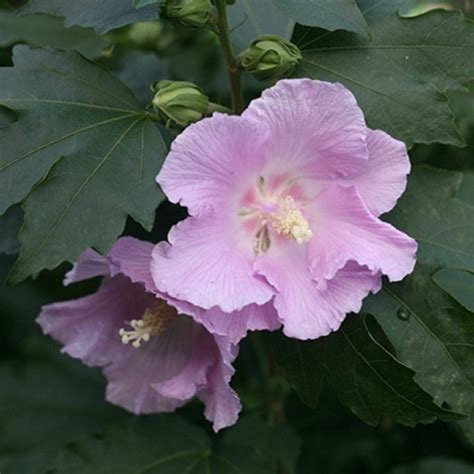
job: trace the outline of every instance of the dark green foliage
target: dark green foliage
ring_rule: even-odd
[[[0,129],[0,141],[2,149],[0,160],[0,185],[3,190],[0,200],[0,213],[29,194],[24,205],[25,212],[24,225],[20,235],[22,250],[12,275],[12,281],[18,281],[45,268],[53,268],[65,260],[74,260],[86,248],[93,247],[105,252],[122,231],[128,214],[148,229],[152,226],[156,207],[162,199],[162,195],[154,180],[167,151],[160,130],[148,113],[144,111],[126,86],[107,71],[86,61],[76,53],[62,53],[51,49],[37,50],[20,46],[15,49],[15,67],[0,69],[0,103],[16,111],[21,118],[11,126]],[[33,129],[37,130],[36,135],[29,132]]]

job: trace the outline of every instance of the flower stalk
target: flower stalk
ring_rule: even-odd
[[[244,104],[241,81],[241,67],[239,62],[234,54],[230,38],[230,33],[227,16],[226,7],[227,7],[226,0],[215,0],[215,6],[217,14],[216,20],[217,34],[223,53],[228,73],[231,91],[233,113],[238,114],[242,112],[244,108]]]

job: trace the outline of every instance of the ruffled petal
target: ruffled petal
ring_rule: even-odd
[[[250,120],[256,125],[265,124],[269,131],[268,148],[269,159],[262,174],[285,175],[290,171],[294,178],[299,177],[323,179],[351,175],[360,170],[368,155],[366,141],[367,130],[362,112],[351,92],[340,84],[304,79],[280,80],[275,86],[264,91],[261,98],[254,100],[243,114],[245,118]]]
[[[405,144],[391,137],[383,131],[375,130],[368,130],[367,141],[369,158],[355,175],[339,179],[338,183],[344,185],[355,185],[359,193],[369,210],[376,216],[389,211],[394,207],[398,199],[405,190],[407,182],[407,176],[410,171],[410,162]]]
[[[162,395],[183,400],[188,400],[197,395],[206,405],[205,414],[207,419],[214,423],[215,431],[235,423],[241,407],[239,399],[235,392],[230,388],[229,383],[234,371],[231,364],[237,354],[236,347],[231,345],[225,338],[215,338],[200,326],[195,324],[196,329],[190,343],[193,347],[192,352],[187,364],[176,377],[153,385],[154,389]]]
[[[172,411],[187,402],[189,398],[171,397],[158,393],[152,386],[166,380],[171,379],[181,372],[190,359],[192,352],[191,341],[195,330],[195,324],[188,318],[181,317],[172,323],[161,335],[153,337],[150,341],[144,343],[138,348],[127,345],[121,357],[114,360],[112,364],[104,369],[104,373],[109,382],[107,388],[107,400],[136,414]]]
[[[254,256],[249,242],[245,239],[240,239],[237,232],[221,218],[210,215],[197,217],[191,217],[177,224],[169,234],[169,244],[163,242],[158,244],[153,251],[151,271],[157,289],[176,299],[183,300],[205,309],[217,306],[225,312],[233,312],[253,303],[261,305],[270,300],[273,295],[273,290],[264,279],[254,274],[253,267]]]
[[[233,425],[237,420],[242,407],[238,396],[235,391],[231,389],[229,382],[235,371],[232,364],[238,353],[238,347],[229,343],[227,339],[216,336],[215,340],[219,348],[220,356],[210,370],[208,374],[208,386],[199,392],[198,397],[205,403],[205,415],[207,419],[213,422],[213,428],[216,432],[223,428]]]
[[[279,329],[281,326],[276,310],[271,302],[261,305],[252,304],[245,307],[243,309],[227,313],[216,307],[206,310],[183,301],[176,300],[165,295],[164,298],[172,305],[177,308],[180,313],[188,315],[201,324],[212,334],[222,336],[226,338],[234,344],[238,343],[247,335],[248,331],[253,331],[266,330],[273,331]]]
[[[142,284],[148,292],[157,292],[150,271],[151,257],[154,244],[129,237],[121,237],[114,245],[108,255],[111,265],[113,265],[112,270],[114,274],[121,273],[128,277],[133,282]]]
[[[314,278],[318,281],[332,279],[339,269],[344,267],[348,261],[353,260],[362,265],[366,265],[372,272],[380,272],[388,276],[391,281],[399,281],[412,272],[415,264],[415,257],[417,246],[415,241],[389,224],[382,221],[372,215],[363,202],[355,187],[344,187],[337,185],[333,185],[321,192],[312,204],[309,211],[312,217],[313,237],[308,246],[309,264]]]
[[[105,276],[110,274],[110,267],[108,259],[92,249],[88,249],[79,257],[78,261],[74,264],[72,269],[68,272],[66,274],[63,282],[66,286],[73,283],[99,276]]]
[[[106,279],[95,294],[79,299],[44,306],[37,320],[44,333],[49,335],[64,345],[62,351],[73,357],[81,360],[88,365],[95,366],[104,366],[121,357],[127,348],[122,344],[118,332],[124,322],[136,318],[140,318],[144,311],[153,301],[154,297],[146,294],[141,286],[131,283],[126,277],[118,276],[111,279]]]
[[[303,340],[314,339],[326,335],[339,328],[347,313],[360,311],[363,299],[372,291],[377,291],[380,287],[380,274],[374,274],[366,268],[349,262],[344,269],[339,270],[332,280],[327,281],[322,285],[315,282],[307,265],[307,257],[305,249],[300,246],[282,246],[279,252],[269,253],[259,258],[256,263],[256,269],[265,276],[278,291],[274,303],[284,327],[283,331],[285,335]]]
[[[237,204],[232,202],[233,197],[237,202],[237,193],[248,182],[255,183],[266,156],[265,151],[266,132],[265,128],[238,117],[219,114],[215,114],[210,118],[205,119],[189,127],[174,140],[170,152],[157,178],[158,182],[170,201],[187,207],[191,215],[196,215],[204,210]]]

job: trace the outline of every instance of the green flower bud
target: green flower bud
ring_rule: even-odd
[[[180,126],[184,127],[203,118],[207,113],[209,105],[209,99],[200,88],[193,84],[188,82],[162,80],[152,84],[152,90],[155,94],[152,103],[157,113],[167,126]]]
[[[162,34],[163,26],[161,23],[154,21],[156,22],[139,22],[132,24],[129,28],[128,32],[128,36],[129,40],[137,46],[144,49],[149,49],[153,50],[157,48],[160,39]]]
[[[171,22],[185,27],[196,28],[201,28],[210,20],[212,6],[209,0],[165,0],[162,5],[161,16],[168,19]]]
[[[259,80],[271,80],[275,81],[283,77],[289,76],[293,71],[302,58],[301,53],[298,47],[289,41],[274,35],[262,35],[255,38],[241,56],[241,63],[243,68]]]

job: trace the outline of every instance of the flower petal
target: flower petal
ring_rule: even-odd
[[[308,246],[309,263],[313,277],[319,282],[325,279],[332,279],[339,269],[343,268],[348,261],[353,260],[362,265],[366,265],[371,271],[380,272],[388,276],[391,281],[399,281],[413,271],[417,246],[415,241],[389,224],[382,221],[372,215],[363,202],[355,187],[344,187],[337,185],[333,185],[322,191],[311,205],[312,222],[314,235]]]
[[[197,218],[191,217],[179,223],[169,233],[169,244],[163,242],[158,244],[153,251],[151,271],[157,289],[177,299],[184,300],[194,305],[207,309],[217,306],[225,312],[231,312],[253,303],[263,304],[270,300],[273,295],[273,289],[260,277],[253,273],[253,252],[250,244],[244,239],[239,239],[239,233],[234,231],[233,226],[211,214]]]
[[[375,130],[368,130],[367,141],[369,158],[355,175],[339,179],[338,183],[344,185],[355,185],[360,195],[371,212],[377,216],[390,210],[395,206],[396,202],[406,188],[407,176],[410,171],[410,163],[405,144],[391,137],[383,131]]]
[[[144,343],[138,348],[127,346],[123,356],[104,369],[104,373],[108,380],[107,393],[107,400],[131,411],[136,414],[171,411],[187,402],[189,398],[169,397],[158,393],[152,386],[163,381],[173,378],[183,370],[192,355],[192,335],[195,331],[195,324],[188,318],[182,317],[174,321],[161,335],[153,337],[150,341]]]
[[[44,306],[37,320],[45,334],[49,334],[64,345],[62,351],[75,358],[81,359],[85,364],[93,366],[105,366],[121,356],[126,348],[121,342],[118,332],[125,321],[135,318],[140,318],[146,307],[150,305],[154,297],[146,294],[140,285],[133,284],[126,278],[121,275],[111,279],[106,279],[95,294],[78,299]]]
[[[113,270],[114,274],[121,273],[128,277],[133,283],[141,283],[147,291],[156,293],[156,289],[150,271],[151,257],[154,245],[152,243],[143,241],[129,237],[121,237],[114,245],[108,255],[109,260],[114,267]]]
[[[177,308],[180,313],[189,315],[196,321],[203,325],[210,333],[225,337],[234,344],[238,343],[247,335],[248,331],[253,331],[266,330],[273,331],[279,329],[281,325],[276,311],[271,301],[263,305],[250,304],[239,310],[227,313],[216,307],[206,310],[188,303],[170,298],[165,295],[165,299],[171,304]]]
[[[274,303],[284,327],[283,331],[285,335],[303,340],[314,339],[326,335],[339,328],[347,313],[360,311],[363,299],[372,291],[378,291],[381,277],[377,274],[375,275],[366,268],[350,262],[330,280],[321,285],[315,282],[307,265],[307,255],[304,247],[294,245],[282,247],[280,252],[269,253],[259,258],[256,264],[256,269],[265,276],[278,291]]]
[[[322,179],[349,175],[358,171],[367,157],[366,135],[367,131],[363,115],[352,93],[342,85],[307,79],[280,80],[275,86],[264,91],[261,98],[253,100],[242,116],[258,124],[265,124],[269,131],[268,148],[269,159],[263,173],[268,170],[273,174],[286,174],[290,169],[294,177],[317,178]]]
[[[203,400],[206,406],[205,412],[207,419],[213,422],[215,431],[235,423],[241,407],[238,397],[229,385],[230,379],[234,372],[231,364],[236,355],[236,348],[231,346],[226,339],[216,339],[199,325],[195,324],[196,329],[192,343],[193,350],[188,362],[181,372],[174,378],[153,385],[154,389],[164,396],[187,400],[196,395]]]
[[[216,363],[212,366],[208,375],[209,382],[208,387],[201,391],[198,395],[206,406],[205,415],[207,419],[213,421],[213,428],[216,432],[225,427],[233,425],[237,421],[239,413],[242,407],[238,395],[229,387],[229,382],[235,371],[231,364],[237,356],[238,351],[238,347],[229,343],[225,338],[221,338],[217,336],[215,339],[220,351],[221,356]]]
[[[266,139],[265,129],[239,117],[215,114],[210,118],[205,119],[189,127],[174,140],[170,152],[157,178],[158,182],[170,201],[187,207],[191,216],[200,213],[205,209],[228,206],[230,200],[248,182],[257,182],[257,178],[265,159],[264,147]]]
[[[82,253],[78,260],[70,271],[66,273],[65,277],[63,282],[66,286],[70,284],[88,279],[93,277],[109,275],[110,273],[110,267],[108,259],[92,249],[88,249]]]

